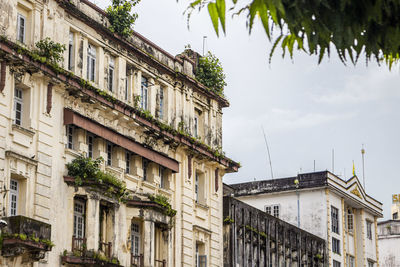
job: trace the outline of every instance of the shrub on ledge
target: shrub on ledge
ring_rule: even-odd
[[[100,168],[100,166],[104,160],[100,157],[96,159],[94,159],[80,155],[69,163],[67,165],[68,175],[75,178],[75,185],[80,186],[89,183],[93,183],[102,187],[108,186],[106,192],[113,196],[117,196],[118,200],[122,200],[127,197],[129,193],[124,182],[121,181],[116,177],[112,174],[107,172],[103,172]]]

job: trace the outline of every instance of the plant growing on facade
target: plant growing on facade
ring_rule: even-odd
[[[48,61],[52,64],[58,64],[62,62],[64,58],[63,59],[63,54],[66,49],[66,46],[59,43],[57,43],[53,41],[48,37],[39,41],[35,44],[36,48],[33,53],[42,58],[46,61]]]
[[[112,0],[112,4],[106,9],[106,11],[110,24],[110,30],[124,37],[127,37],[132,34],[133,30],[132,29],[135,22],[138,17],[138,13],[131,13],[132,8],[138,4],[141,0]]]
[[[223,96],[223,91],[225,86],[227,85],[225,81],[225,75],[223,70],[222,65],[218,58],[209,51],[206,56],[200,57],[198,61],[198,64],[195,76],[197,80],[221,96]]]
[[[23,241],[30,241],[35,243],[44,245],[49,249],[50,249],[56,245],[50,240],[46,239],[41,239],[32,234],[31,236],[27,236],[26,234],[18,233],[12,234],[5,232],[3,232],[0,236],[0,249],[2,248],[3,240],[6,239],[17,239]]]
[[[158,195],[153,195],[149,194],[148,196],[149,200],[154,202],[160,205],[163,209],[163,213],[168,216],[173,217],[176,215],[176,210],[172,209],[172,207],[167,197],[163,195],[157,194]]]
[[[118,197],[118,200],[123,200],[127,197],[129,193],[127,189],[125,184],[116,177],[110,173],[101,171],[100,166],[104,160],[101,156],[100,158],[94,159],[80,155],[69,163],[67,165],[68,175],[75,178],[75,185],[78,186],[85,184],[85,182],[94,182],[99,185],[109,186],[106,192],[111,195]]]

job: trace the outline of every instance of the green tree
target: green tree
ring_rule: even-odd
[[[110,30],[124,37],[127,37],[132,34],[132,29],[136,20],[138,17],[138,13],[131,13],[132,7],[136,6],[141,0],[112,0],[112,4],[106,9],[106,11],[110,24]]]
[[[319,57],[319,63],[325,55],[330,56],[332,46],[344,64],[349,60],[355,65],[359,57],[364,54],[367,62],[374,58],[378,63],[384,60],[391,69],[393,63],[399,61],[400,45],[400,0],[365,0],[361,1],[351,0],[253,0],[245,4],[236,0],[228,0],[231,7],[228,12],[235,16],[247,12],[247,19],[246,24],[251,34],[255,18],[259,17],[268,38],[273,44],[270,54],[270,59],[277,46],[282,47],[284,57],[287,50],[292,58],[294,48]],[[226,0],[196,0],[191,2],[188,8],[188,17],[196,9],[200,10],[207,7],[213,26],[217,35],[219,34],[219,24],[225,34]]]
[[[203,84],[218,94],[223,96],[223,88],[227,85],[225,81],[225,75],[221,63],[217,57],[210,52],[208,52],[207,55],[199,58],[196,73],[195,75],[197,80],[198,80]]]

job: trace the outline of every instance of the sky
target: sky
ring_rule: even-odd
[[[362,58],[356,67],[350,64],[345,67],[334,53],[318,66],[318,58],[299,52],[295,53],[293,60],[286,56],[283,60],[281,50],[277,49],[270,65],[268,60],[271,47],[260,22],[256,22],[251,35],[249,35],[244,16],[227,19],[227,35],[216,36],[206,9],[199,13],[193,12],[188,30],[187,19],[183,14],[189,1],[185,0],[143,0],[134,8],[139,16],[134,29],[173,55],[180,54],[188,43],[194,50],[203,53],[203,36],[207,36],[205,44],[205,51],[209,50],[219,58],[223,65],[227,84],[225,94],[230,102],[230,107],[223,109],[223,148],[227,156],[241,163],[242,167],[239,172],[225,175],[223,181],[229,184],[249,181],[271,179],[271,170],[268,160],[262,127],[265,131],[270,151],[274,178],[292,177],[300,173],[314,171],[314,160],[316,171],[325,170],[333,171],[343,179],[351,178],[354,161],[357,176],[363,182],[361,149],[363,144],[365,149],[365,185],[367,194],[383,203],[385,220],[390,218],[391,195],[400,193],[400,180],[397,174],[400,161],[400,72],[397,66],[390,72],[385,64],[380,66],[372,62],[367,66]],[[92,0],[103,8],[110,4],[109,0]],[[334,153],[334,170],[332,170],[332,149]]]

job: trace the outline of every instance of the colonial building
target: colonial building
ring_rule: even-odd
[[[188,51],[175,57],[137,33],[127,38],[123,38],[109,30],[109,23],[104,12],[87,0],[1,0],[0,6],[0,177],[2,218],[9,224],[2,230],[0,266],[164,266],[221,266],[223,257],[222,177],[225,173],[237,171],[239,165],[222,154],[222,109],[230,104],[223,96],[204,86],[194,78],[198,54]],[[56,65],[34,51],[36,43],[46,38],[66,46],[63,64]],[[94,160],[103,157],[103,162]]]
[[[325,240],[271,215],[232,197],[229,193],[224,195],[224,266],[228,267],[233,266],[263,266],[267,267],[272,266],[326,266],[327,262],[327,253]],[[228,185],[224,185],[224,191],[231,191]]]
[[[391,267],[395,267],[400,266],[400,220],[388,220],[384,221],[378,222],[378,236],[379,254],[379,258],[380,266]]]
[[[356,175],[346,181],[327,171],[319,172],[300,174],[295,177],[271,180],[259,181],[229,185],[235,190],[234,196],[240,200],[265,212],[281,219],[286,222],[293,224],[326,240],[328,249],[329,265],[334,267],[345,266],[379,266],[377,219],[382,217],[382,204],[366,194]]]

